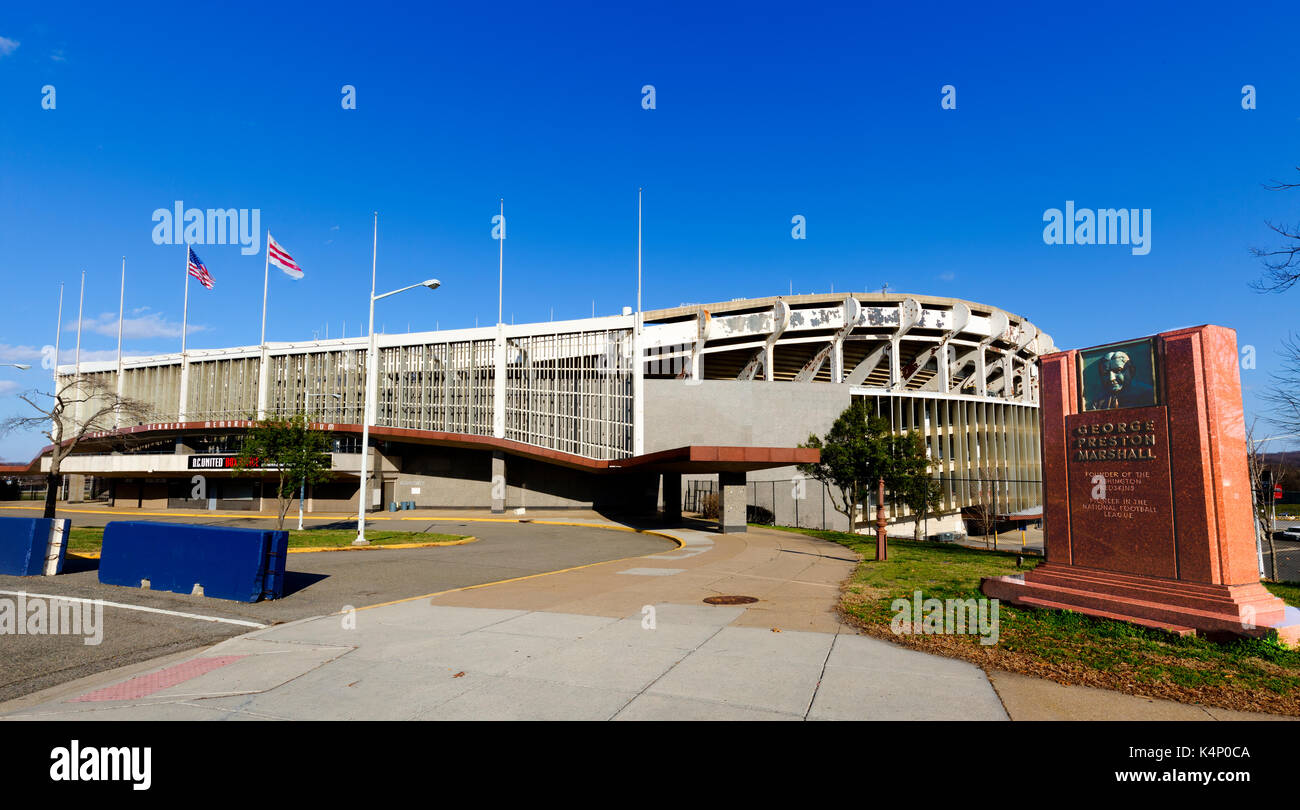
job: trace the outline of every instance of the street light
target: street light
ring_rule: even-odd
[[[0,363],[0,366],[12,367],[21,370],[27,370],[31,368],[31,366],[27,364]]]
[[[433,291],[440,286],[440,280],[430,279],[379,295],[374,295],[374,269],[372,264],[372,287],[369,311],[369,340],[367,354],[367,380],[363,411],[363,433],[361,447],[361,464],[357,529],[358,533],[352,544],[361,546],[370,544],[364,535],[366,500],[369,496],[368,479],[369,446],[368,448],[369,428],[374,416],[371,410],[371,403],[377,387],[378,375],[376,356],[377,344],[373,329],[374,301],[419,287],[426,287]]]
[[[360,546],[368,545],[369,541],[364,537],[366,501],[370,494],[367,486],[369,474],[368,466],[369,456],[369,427],[372,420],[371,403],[378,380],[378,372],[376,360],[376,340],[373,327],[375,301],[418,287],[426,287],[433,291],[441,285],[438,279],[428,279],[422,282],[394,290],[377,296],[374,291],[377,248],[377,212],[375,218],[374,250],[372,254],[372,282],[369,307],[369,337],[367,353],[367,378],[363,411],[363,431],[361,447],[361,465],[358,498],[357,536],[351,545]]]

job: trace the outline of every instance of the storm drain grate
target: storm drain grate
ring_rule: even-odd
[[[755,603],[760,600],[754,597],[741,595],[721,595],[705,598],[703,601],[708,604],[713,605],[734,605]]]

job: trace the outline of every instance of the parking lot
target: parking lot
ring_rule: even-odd
[[[1293,527],[1300,527],[1300,521],[1291,521],[1279,519],[1276,523],[1276,531],[1274,535],[1274,543],[1276,548],[1278,576],[1274,577],[1270,548],[1266,545],[1263,550],[1265,572],[1269,577],[1285,581],[1300,582],[1300,538],[1293,539],[1289,536],[1282,534],[1285,529]]]
[[[673,541],[654,535],[581,526],[455,519],[428,520],[368,520],[370,529],[433,532],[476,536],[478,541],[464,545],[416,549],[374,549],[289,554],[283,599],[249,604],[157,591],[103,585],[98,582],[98,561],[68,555],[63,574],[56,577],[0,577],[0,598],[15,600],[18,593],[99,600],[115,604],[103,608],[102,643],[84,644],[84,635],[0,635],[0,702],[98,672],[213,643],[264,626],[464,587],[674,549]],[[252,527],[275,527],[272,520],[228,516],[200,518],[191,514],[140,518],[118,512],[68,511],[74,526],[101,526],[110,520],[139,519]],[[356,521],[317,521],[308,527],[345,528]],[[6,510],[0,514],[24,517],[26,511]]]

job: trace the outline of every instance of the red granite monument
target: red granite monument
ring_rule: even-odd
[[[1042,447],[1046,562],[1022,576],[985,578],[983,593],[1015,604],[1080,612],[1185,634],[1263,636],[1272,628],[1287,645],[1300,645],[1300,611],[1288,607],[1260,585],[1235,331],[1217,326],[1199,326],[1096,348],[1053,353],[1040,358]]]

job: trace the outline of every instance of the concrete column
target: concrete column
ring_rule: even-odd
[[[645,428],[644,409],[645,402],[644,387],[644,339],[642,333],[642,313],[638,312],[635,316],[633,338],[633,401],[632,450],[634,456],[644,454],[644,432]]]
[[[79,503],[84,501],[85,476],[80,474],[67,474],[67,480],[68,484],[67,503]]]
[[[722,532],[727,533],[747,532],[747,497],[746,476],[745,472],[720,472],[718,476],[719,490],[719,523]]]
[[[890,338],[890,367],[889,388],[897,387],[901,379],[901,366],[899,354],[900,354],[901,338],[897,336]]]
[[[496,514],[501,514],[505,512],[506,479],[506,470],[504,453],[500,451],[493,451],[492,457],[491,480],[491,513]]]
[[[260,358],[257,394],[257,419],[261,420],[266,418],[269,390],[269,358],[267,352],[263,347]]]
[[[663,511],[664,521],[671,524],[681,523],[682,487],[682,476],[678,473],[664,473],[662,477],[663,487],[663,497],[664,507]]]
[[[369,425],[379,425],[377,409],[379,380],[379,369],[381,362],[379,349],[376,336],[372,333],[367,354],[367,375],[366,394],[364,402],[363,419],[365,418],[364,414],[369,413]],[[373,358],[374,363],[370,363]]]
[[[946,343],[941,346],[937,355],[937,373],[938,389],[942,394],[947,395],[951,390],[951,371],[952,353],[951,346]]]
[[[494,345],[494,370],[493,423],[493,436],[497,438],[505,438],[506,384],[507,365],[506,360],[506,343],[503,324],[498,324],[498,330]],[[496,462],[494,457],[494,472]],[[504,488],[501,495],[504,497]],[[501,474],[504,475],[504,467]]]
[[[177,422],[186,422],[188,399],[189,365],[188,357],[183,356],[181,365],[178,398],[178,403]]]
[[[125,387],[124,382],[124,370],[120,358],[119,359],[115,382],[116,386],[116,393],[119,400],[124,399],[124,391]],[[114,427],[119,429],[122,425],[122,410],[119,408],[114,411]]]

